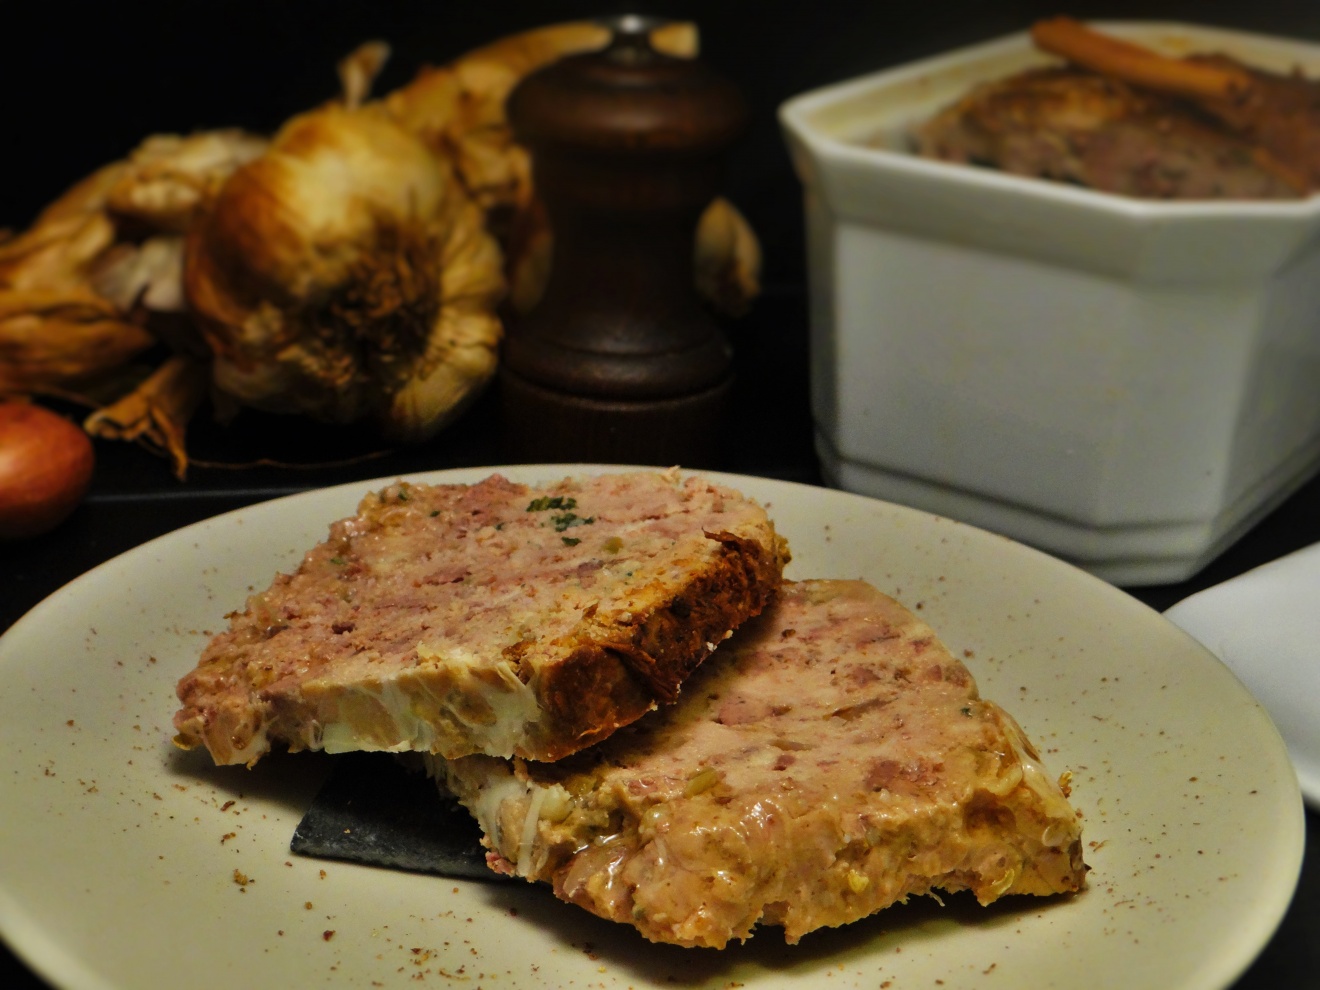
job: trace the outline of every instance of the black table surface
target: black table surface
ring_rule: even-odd
[[[184,482],[173,477],[164,461],[132,445],[97,442],[98,470],[91,492],[73,516],[54,532],[29,542],[0,546],[0,631],[9,627],[35,604],[87,570],[150,539],[221,512],[322,485],[449,467],[503,464],[496,391],[491,393],[437,440],[419,449],[380,452],[369,436],[292,421],[249,416],[222,428],[204,419],[193,427],[190,448],[196,460]],[[715,468],[814,484],[821,481],[812,445],[806,370],[806,313],[801,293],[784,292],[764,298],[747,320],[732,329],[738,357],[738,377],[726,434],[727,457]],[[1202,572],[1182,584],[1127,589],[1135,598],[1160,611],[1187,595],[1320,539],[1320,478],[1301,488]],[[1237,985],[1241,990],[1285,986],[1320,986],[1320,873],[1316,853],[1320,832],[1320,814],[1306,812],[1307,853],[1294,901],[1279,930]],[[0,944],[0,986],[13,989],[45,985],[10,950]]]

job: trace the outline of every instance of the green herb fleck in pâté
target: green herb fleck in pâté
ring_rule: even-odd
[[[575,498],[562,496],[544,496],[533,500],[528,506],[526,512],[546,511],[551,509],[566,510],[574,509],[577,504]]]

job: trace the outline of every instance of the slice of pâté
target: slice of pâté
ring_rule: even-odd
[[[356,515],[332,524],[328,538],[307,553],[295,573],[277,575],[268,589],[250,597],[177,685],[176,743],[186,748],[204,744],[218,764],[253,763],[277,741],[292,749],[426,751],[453,758],[475,753],[554,760],[596,742],[662,702],[673,702],[683,681],[740,623],[761,611],[778,589],[788,550],[761,506],[731,489],[671,471],[609,474],[531,488],[496,475],[472,486],[396,483],[363,498]]]
[[[749,936],[757,924],[781,925],[790,944],[816,929],[855,921],[916,894],[969,889],[983,905],[1007,894],[1057,894],[1081,889],[1085,875],[1078,817],[1015,721],[995,704],[980,697],[969,671],[942,646],[931,629],[896,602],[863,582],[789,582],[766,612],[745,626],[689,681],[678,704],[647,716],[591,749],[552,765],[475,756],[453,761],[428,758],[429,769],[480,821],[494,870],[552,884],[555,895],[603,917],[629,924],[653,941],[714,948]]]

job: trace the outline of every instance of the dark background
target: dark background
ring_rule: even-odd
[[[75,180],[126,154],[148,134],[233,126],[269,133],[290,116],[336,95],[335,61],[366,39],[386,39],[395,51],[376,92],[402,85],[424,63],[440,64],[504,34],[557,21],[621,12],[651,13],[693,20],[701,27],[703,56],[741,86],[752,107],[752,126],[730,156],[726,190],[758,230],[765,253],[765,295],[735,335],[740,377],[735,433],[741,441],[727,469],[803,481],[817,480],[807,401],[805,282],[800,193],[774,115],[783,100],[809,89],[1024,29],[1035,19],[1065,13],[1082,18],[1180,20],[1320,41],[1320,0],[1134,3],[943,2],[901,3],[801,0],[797,2],[653,3],[412,0],[380,3],[216,2],[20,3],[0,0],[0,228],[20,229]],[[317,485],[440,467],[502,463],[480,404],[432,445],[343,467],[222,469],[195,462],[186,481],[175,480],[165,462],[135,447],[98,441],[98,474],[89,498],[67,523],[53,534],[22,546],[0,546],[0,633],[44,597],[86,569],[163,532],[222,511]],[[1307,813],[1309,848],[1299,895],[1278,933],[1239,987],[1320,986],[1320,874],[1315,855],[1320,815]],[[1159,610],[1191,592],[1320,538],[1320,480],[1311,482],[1192,583],[1134,591],[1141,600]],[[189,445],[194,454],[239,460],[263,447],[301,450],[311,463],[370,449],[369,440],[300,424],[247,419],[227,429],[195,421]],[[0,944],[0,987],[38,985]]]
[[[506,33],[554,21],[622,12],[652,13],[695,20],[701,28],[704,56],[742,86],[754,110],[753,126],[730,160],[728,191],[764,239],[767,283],[799,287],[803,278],[798,189],[775,120],[779,103],[808,89],[1022,29],[1038,18],[1064,12],[1084,18],[1184,20],[1320,40],[1320,4],[1310,0],[1058,3],[993,0],[888,3],[815,0],[710,3],[618,2],[395,0],[374,3],[226,0],[208,2],[22,3],[0,2],[4,57],[0,59],[0,142],[0,227],[21,227],[73,180],[126,153],[147,134],[229,126],[271,132],[286,118],[337,94],[335,61],[365,39],[382,38],[395,49],[376,92],[402,84],[424,63],[442,63]]]

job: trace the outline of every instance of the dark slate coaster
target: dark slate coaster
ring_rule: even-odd
[[[487,880],[504,879],[486,867],[479,826],[465,809],[439,792],[434,781],[424,773],[410,771],[387,754],[355,753],[335,757],[335,768],[294,832],[290,848],[296,854],[454,877]]]

